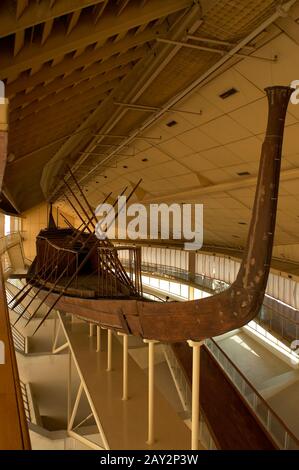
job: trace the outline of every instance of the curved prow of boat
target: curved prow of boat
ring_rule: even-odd
[[[54,307],[115,330],[151,339],[167,342],[177,342],[189,339],[197,341],[222,334],[245,325],[257,315],[262,304],[270,268],[276,218],[283,136],[288,102],[293,91],[290,87],[274,86],[266,89],[268,100],[268,125],[262,149],[255,197],[248,237],[243,259],[236,280],[226,291],[208,298],[193,301],[164,303],[147,301],[142,298],[142,289],[133,289],[130,296],[116,296],[117,292],[110,292],[107,287],[115,277],[119,267],[122,274],[120,281],[123,283],[127,275],[117,256],[118,247],[102,245],[92,232],[88,235],[76,230],[74,234],[76,240],[79,235],[84,241],[83,246],[87,246],[87,240],[101,255],[98,261],[89,255],[86,261],[93,260],[99,277],[101,289],[90,299],[75,287],[74,292],[67,291],[60,281],[64,273],[65,268],[56,280],[54,286],[47,291],[48,287],[45,280],[41,283],[38,278],[34,281],[29,281],[33,287],[39,285],[38,294],[50,307],[45,319]],[[101,266],[107,270],[111,263],[110,249],[114,253],[113,258],[117,263],[110,273],[112,279],[104,276]],[[140,273],[140,258],[135,270],[135,280]],[[63,237],[63,229],[58,229],[55,237]],[[37,255],[38,260],[43,264],[44,257]],[[73,279],[74,275],[67,282],[67,287]],[[53,263],[56,269],[59,263]],[[103,258],[105,253],[108,258]],[[55,252],[52,258],[55,260]]]
[[[271,261],[276,218],[283,137],[287,108],[293,89],[288,87],[274,86],[265,89],[268,99],[268,124],[265,138],[262,148],[256,192],[246,247],[241,265],[236,279],[229,289],[217,295],[201,300],[176,304],[161,305],[161,312],[168,308],[168,315],[172,316],[172,325],[168,324],[174,337],[177,332],[177,337],[182,336],[195,340],[201,340],[205,338],[219,335],[246,324],[256,316],[262,304],[267,283]],[[143,307],[143,319],[144,333],[147,338],[157,336],[157,326],[154,317],[158,318],[160,314],[150,315],[148,306]],[[167,340],[166,334],[161,339]]]

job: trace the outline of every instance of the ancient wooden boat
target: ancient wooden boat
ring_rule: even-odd
[[[44,302],[49,306],[48,314],[55,309],[76,315],[86,320],[117,331],[165,342],[176,342],[190,339],[198,341],[225,333],[233,329],[241,327],[253,319],[258,313],[263,301],[270,267],[276,218],[282,147],[286,113],[290,97],[293,90],[287,87],[277,86],[266,89],[269,108],[268,124],[265,139],[262,148],[256,192],[246,249],[236,280],[226,291],[208,298],[193,301],[165,303],[146,300],[142,293],[140,249],[133,247],[115,247],[111,242],[98,240],[91,229],[86,233],[87,224],[83,230],[70,229],[57,229],[52,219],[47,229],[41,231],[37,238],[37,255],[28,273],[28,284],[13,302],[19,302],[30,289]],[[120,261],[119,250],[127,250],[129,254],[129,268],[125,269]],[[93,216],[87,220],[94,225]]]

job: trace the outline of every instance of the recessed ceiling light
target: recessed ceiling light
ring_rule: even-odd
[[[175,127],[173,126],[177,125],[177,121],[173,120],[169,121],[166,125],[169,127]]]
[[[230,97],[231,96],[232,96],[239,92],[238,91],[236,88],[233,87],[229,89],[220,94],[219,95],[220,98],[224,100]]]
[[[245,172],[238,172],[237,175],[240,176],[247,176],[251,174],[247,171],[243,171]]]

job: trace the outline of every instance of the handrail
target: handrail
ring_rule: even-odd
[[[30,314],[26,313],[27,312],[23,313],[25,309],[25,308],[20,301],[20,303],[14,307],[9,307],[10,310],[12,310],[18,314],[24,316],[22,317],[28,320],[30,318]],[[10,303],[14,296],[14,295],[8,286],[9,282],[6,282],[5,284],[6,296],[8,303]],[[29,294],[28,296],[32,298],[33,297]],[[20,290],[19,288],[16,289]]]
[[[155,298],[159,300],[157,301],[164,302],[166,301],[157,295],[153,293],[149,292],[144,292],[142,293],[146,296],[150,296]]]
[[[217,343],[214,339],[205,340],[205,344],[208,349],[224,371],[245,399],[256,415],[261,423],[265,427],[277,444],[282,449],[293,449],[291,442],[292,440],[295,445],[295,449],[299,449],[299,440],[288,427],[285,423],[276,413],[263,397],[258,392],[246,377]],[[280,426],[284,430],[283,443],[280,441],[278,436],[274,432],[270,425],[273,423],[273,417]],[[230,365],[230,367],[225,367],[219,356],[214,352],[217,351]],[[245,383],[253,396],[252,403],[249,397],[251,395],[245,393],[246,389],[243,384]],[[267,411],[266,415],[262,417],[259,413],[261,410],[263,406]],[[237,379],[238,375],[242,379],[243,383],[238,383]],[[258,411],[258,404],[260,409]]]
[[[14,343],[15,349],[24,354],[28,353],[27,352],[26,342],[26,338],[17,328],[12,325],[11,325],[13,341]]]
[[[26,417],[28,423],[31,423],[32,420],[31,415],[30,405],[28,395],[26,384],[20,380],[20,384],[23,402],[24,404],[25,413]]]
[[[78,252],[76,250],[72,250],[68,248],[63,247],[53,244],[55,243],[50,242],[47,238],[42,236],[38,236],[37,239],[47,241],[45,242],[53,248],[59,251],[63,251],[68,252],[73,254],[77,254]]]
[[[180,361],[176,356],[170,344],[163,344],[164,355],[180,399],[182,405],[184,410],[190,414],[192,407],[192,396],[191,385],[188,377],[185,370]],[[202,409],[201,408],[200,415],[200,440],[203,445],[209,450],[218,449],[206,418]],[[205,439],[205,434],[207,435],[207,439]]]

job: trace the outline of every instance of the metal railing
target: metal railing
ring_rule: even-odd
[[[27,354],[28,352],[28,338],[23,335],[12,325],[11,324],[12,335],[14,346],[16,350],[24,354]]]
[[[295,340],[299,339],[299,319],[297,318],[299,313],[298,311],[293,311],[296,313],[293,318],[286,315],[292,310],[286,306],[281,306],[284,308],[280,308],[274,305],[279,303],[274,301],[269,305],[268,303],[270,299],[265,296],[265,300],[261,309],[258,315],[255,319],[257,323],[267,330],[274,333],[287,343],[291,343]]]
[[[126,292],[130,295],[142,296],[141,263],[141,251],[140,247],[122,246],[102,246],[97,249],[98,260],[97,263],[98,268],[97,272],[98,280],[98,295],[103,296],[108,296],[119,295]],[[125,270],[122,261],[124,257],[126,260],[126,268]]]
[[[0,255],[1,255],[5,252],[11,247],[18,244],[22,245],[22,232],[21,232],[15,231],[17,232],[12,232],[2,237],[0,237]]]
[[[171,346],[167,344],[163,344],[163,349],[167,364],[168,364],[170,372],[175,384],[181,403],[183,407],[184,411],[191,413],[191,409],[192,397],[191,389],[188,381],[181,365],[177,359],[175,354],[173,351]]]
[[[254,387],[213,339],[209,339],[204,342],[206,346],[212,355],[246,402],[260,422],[281,450],[299,450],[299,441],[293,433],[289,430],[287,426],[260,394],[256,391]]]
[[[23,315],[23,318],[27,320],[30,318],[30,314],[27,312],[23,313],[25,309],[25,308],[22,303],[19,303],[19,304],[12,308],[10,305],[9,309],[12,310],[19,315]],[[7,303],[10,304],[14,296],[13,292],[12,291],[9,287],[8,282],[6,282],[5,285],[5,289],[6,293]],[[18,286],[17,288],[20,290]]]
[[[206,291],[210,293],[217,293],[227,289],[230,285],[222,281],[216,280],[201,274],[191,274],[187,271],[177,267],[157,264],[145,262],[142,262],[141,266],[141,270],[148,273],[152,275],[157,274],[157,275],[173,279],[178,279],[183,280],[190,283],[197,284],[201,288]],[[124,266],[127,261],[123,261]]]
[[[163,348],[165,358],[167,363],[184,411],[188,413],[188,417],[192,416],[191,415],[192,405],[192,394],[190,384],[180,363],[177,359],[175,354],[170,345],[164,343]],[[216,450],[217,448],[209,430],[209,429],[204,417],[203,412],[200,412],[200,433],[199,438],[201,443],[209,450]]]
[[[26,384],[24,384],[20,379],[20,384],[21,392],[23,400],[25,413],[26,419],[29,424],[31,421],[31,416],[30,405],[27,390]]]

